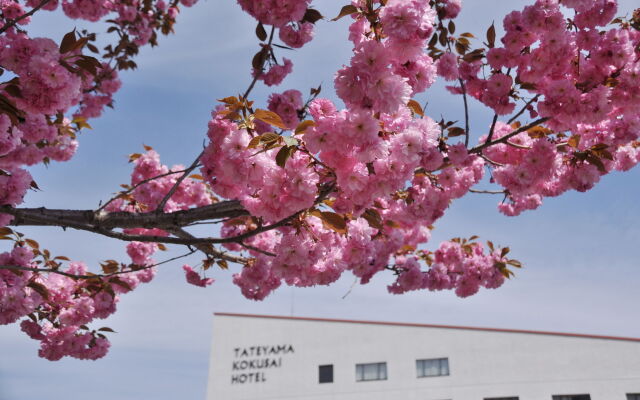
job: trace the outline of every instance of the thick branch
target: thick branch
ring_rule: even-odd
[[[75,228],[79,225],[84,225],[98,227],[105,229],[124,228],[152,228],[167,229],[173,227],[182,227],[194,222],[212,219],[233,218],[249,214],[238,201],[224,201],[210,205],[167,213],[160,213],[152,212],[146,213],[114,212],[108,213],[103,211],[97,212],[90,210],[72,210],[37,208],[13,208],[9,206],[0,206],[0,212],[15,216],[12,225],[19,226],[55,226]]]
[[[238,201],[226,201],[207,206],[169,213],[148,213],[140,214],[125,212],[106,213],[104,212],[96,213],[90,210],[81,211],[75,210],[50,210],[45,208],[29,209],[16,209],[9,206],[1,206],[0,211],[14,216],[11,225],[52,226],[68,227],[96,233],[104,236],[126,241],[152,242],[159,243],[189,245],[207,244],[238,243],[258,234],[284,226],[307,210],[301,210],[286,218],[272,224],[260,227],[237,236],[224,238],[170,237],[151,235],[133,235],[111,230],[115,228],[159,228],[170,232],[196,221],[220,218],[250,215]],[[319,195],[316,199],[315,204],[322,202],[335,188],[335,184],[331,183],[321,187]]]

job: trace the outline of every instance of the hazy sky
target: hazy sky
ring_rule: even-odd
[[[639,170],[623,174],[613,173],[587,194],[571,193],[560,198],[547,200],[541,209],[512,219],[496,212],[497,198],[480,195],[457,201],[437,224],[432,244],[452,237],[477,235],[512,248],[512,255],[527,266],[499,290],[485,290],[473,297],[461,300],[450,293],[417,292],[399,296],[388,295],[385,288],[394,278],[382,273],[367,286],[357,286],[343,299],[355,280],[348,274],[333,286],[308,289],[282,287],[260,304],[244,299],[231,281],[232,271],[213,271],[216,283],[204,290],[185,283],[180,262],[163,266],[154,281],[121,298],[117,313],[103,322],[119,333],[111,335],[112,349],[106,358],[95,362],[72,360],[50,362],[37,358],[38,343],[21,334],[17,325],[0,326],[0,400],[65,399],[197,399],[205,396],[213,311],[450,324],[560,331],[640,337],[640,320],[638,316],[640,269],[637,250],[640,240]],[[203,0],[191,9],[182,9],[174,36],[161,38],[159,48],[145,48],[138,59],[139,70],[122,74],[124,87],[116,96],[116,109],[107,111],[104,117],[92,122],[94,129],[81,135],[79,153],[71,162],[35,169],[33,174],[43,191],[28,194],[27,206],[93,208],[129,179],[127,154],[141,151],[143,143],[157,149],[166,163],[189,164],[202,148],[210,112],[217,99],[243,91],[249,82],[250,59],[257,50],[253,19],[241,12],[233,0]],[[297,87],[304,93],[322,82],[324,95],[333,98],[332,75],[349,57],[345,20],[335,23],[319,21],[316,39],[301,50],[285,55],[294,61],[294,72],[275,92]],[[23,229],[25,233],[38,239],[45,248],[91,265],[108,258],[127,260],[122,243],[82,233],[52,229]],[[466,0],[457,31],[470,31],[481,37],[494,19],[498,23],[510,7],[519,7],[527,1]],[[417,98],[429,102],[429,116],[461,119],[461,99],[444,95],[440,85]],[[74,22],[45,12],[34,17],[38,34],[60,38],[74,27]],[[487,129],[491,115],[474,101],[472,109],[473,131],[478,135]],[[324,16],[334,17],[345,1],[315,0]],[[269,90],[259,85],[252,97],[263,105]],[[633,0],[621,2],[629,11]]]

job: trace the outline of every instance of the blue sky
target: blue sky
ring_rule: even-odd
[[[112,349],[106,358],[95,362],[72,360],[50,362],[37,358],[38,343],[23,335],[17,326],[0,326],[0,399],[25,400],[46,398],[139,399],[204,398],[211,336],[213,311],[450,324],[575,332],[640,337],[638,312],[640,272],[637,249],[640,239],[639,169],[627,173],[607,175],[594,190],[547,200],[541,209],[513,219],[496,212],[496,197],[477,195],[457,201],[437,224],[432,243],[458,236],[477,235],[511,247],[513,256],[525,263],[525,268],[499,290],[483,291],[469,299],[460,299],[449,293],[416,292],[396,297],[385,292],[393,277],[382,274],[365,286],[357,286],[343,299],[355,280],[347,274],[333,286],[299,290],[283,287],[260,304],[244,299],[231,281],[231,271],[214,271],[211,275],[218,281],[205,290],[185,284],[180,262],[163,266],[154,281],[121,298],[117,313],[104,322],[119,333],[111,335]],[[32,171],[42,191],[28,194],[27,205],[69,208],[93,208],[128,180],[131,169],[125,156],[142,150],[143,143],[157,148],[165,163],[190,163],[202,147],[209,113],[218,98],[239,93],[248,85],[250,60],[257,48],[253,32],[256,23],[232,1],[201,0],[193,9],[183,9],[174,36],[161,39],[160,47],[144,49],[138,59],[139,70],[122,74],[124,87],[116,96],[116,108],[92,123],[94,129],[82,135],[78,155],[70,162]],[[320,21],[314,42],[287,56],[294,61],[294,73],[276,91],[297,88],[304,92],[322,82],[324,95],[333,98],[332,73],[349,59],[345,20],[334,23]],[[21,230],[52,251],[94,265],[107,258],[126,259],[123,243],[72,231],[25,228]],[[528,1],[466,0],[457,31],[470,31],[481,37],[494,19],[498,23],[506,12]],[[445,95],[440,85],[417,98],[429,102],[428,114],[437,119],[442,113],[447,119],[461,119],[461,99]],[[59,39],[78,23],[47,13],[35,15],[34,32]],[[473,102],[471,127],[479,135],[487,128],[491,115]],[[343,1],[320,0],[316,6],[328,17],[336,15]],[[270,91],[259,85],[252,98],[262,104]],[[631,0],[622,2],[622,10],[631,10]]]

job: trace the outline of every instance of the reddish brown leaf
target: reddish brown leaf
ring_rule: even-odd
[[[283,129],[288,129],[284,123],[279,115],[271,111],[259,109],[253,114],[255,118],[273,126]]]
[[[420,116],[424,116],[424,112],[420,104],[416,101],[412,99],[410,99],[407,105],[411,110],[414,113]]]
[[[76,42],[76,37],[75,28],[74,30],[65,34],[60,44],[59,50],[61,54],[67,53],[73,49]]]
[[[256,36],[257,36],[259,40],[263,41],[267,41],[266,40],[268,36],[266,31],[264,27],[260,21],[256,27]]]
[[[486,34],[487,40],[487,44],[489,48],[494,48],[495,46],[496,32],[494,24],[492,24],[488,29]]]
[[[332,21],[336,21],[348,15],[358,12],[358,9],[353,5],[347,5],[343,7],[342,8],[340,12],[336,17],[332,19]]]
[[[305,133],[306,130],[310,127],[315,126],[315,122],[311,120],[305,120],[301,122],[300,122],[296,128],[294,132],[296,135]]]

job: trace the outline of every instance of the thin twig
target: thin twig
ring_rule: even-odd
[[[491,142],[492,139],[495,131],[495,127],[497,122],[498,116],[497,114],[494,114],[491,126],[486,142]]]
[[[350,294],[356,285],[358,281],[358,278],[356,277],[353,282],[349,289],[342,297],[343,300]]]
[[[463,97],[464,108],[465,118],[465,147],[468,147],[469,143],[470,130],[469,123],[469,115],[467,95],[466,86],[465,87],[464,82],[462,79],[458,79],[459,83],[460,83]]]
[[[181,173],[186,170],[180,170],[178,171],[172,171],[142,180],[132,187],[125,191],[120,192],[115,196],[110,199],[104,204],[97,209],[96,212],[100,212],[104,209],[111,203],[122,196],[129,194],[142,185],[157,179],[171,175]]]
[[[257,247],[241,242],[240,245],[241,246],[249,250],[255,251],[259,253],[273,257],[274,257],[278,256],[274,253],[264,250],[261,249]]]
[[[169,191],[163,198],[157,206],[156,211],[162,213],[168,201],[173,195],[176,191],[182,182],[194,169],[198,167],[200,159],[203,155],[204,151],[200,153],[189,167],[183,171],[183,173],[176,181]]]
[[[83,275],[73,274],[59,270],[36,268],[32,268],[20,266],[0,266],[0,269],[33,272],[52,273],[68,277],[74,279],[85,279],[108,278],[114,276],[125,274],[135,273],[139,271],[159,266],[191,255],[195,253],[195,249],[185,254],[174,257],[155,264],[141,267],[135,270],[124,271],[120,271],[108,274],[99,274]]]
[[[512,147],[520,149],[529,150],[532,148],[528,146],[525,146],[521,145],[511,142],[507,141],[504,143]]]
[[[540,94],[539,94],[535,96],[532,99],[526,103],[521,110],[510,119],[509,119],[507,123],[510,125],[511,124],[520,116],[524,113],[529,106],[540,97]]]
[[[527,125],[523,126],[504,136],[491,142],[486,141],[486,142],[480,145],[475,147],[468,152],[470,153],[478,153],[483,150],[483,149],[496,144],[501,143],[507,142],[510,138],[528,130],[545,122],[551,118],[549,117],[545,117],[534,121]]]
[[[264,65],[264,61],[265,63],[267,58],[263,59],[262,64],[260,67],[256,72],[249,86],[243,95],[243,98],[246,99],[249,95],[253,89],[263,72]],[[272,26],[269,39],[267,45],[267,46],[271,46],[274,36],[275,28],[276,27]]]
[[[480,153],[479,156],[489,163],[497,167],[502,167],[505,165],[497,162],[492,160],[484,154]]]

